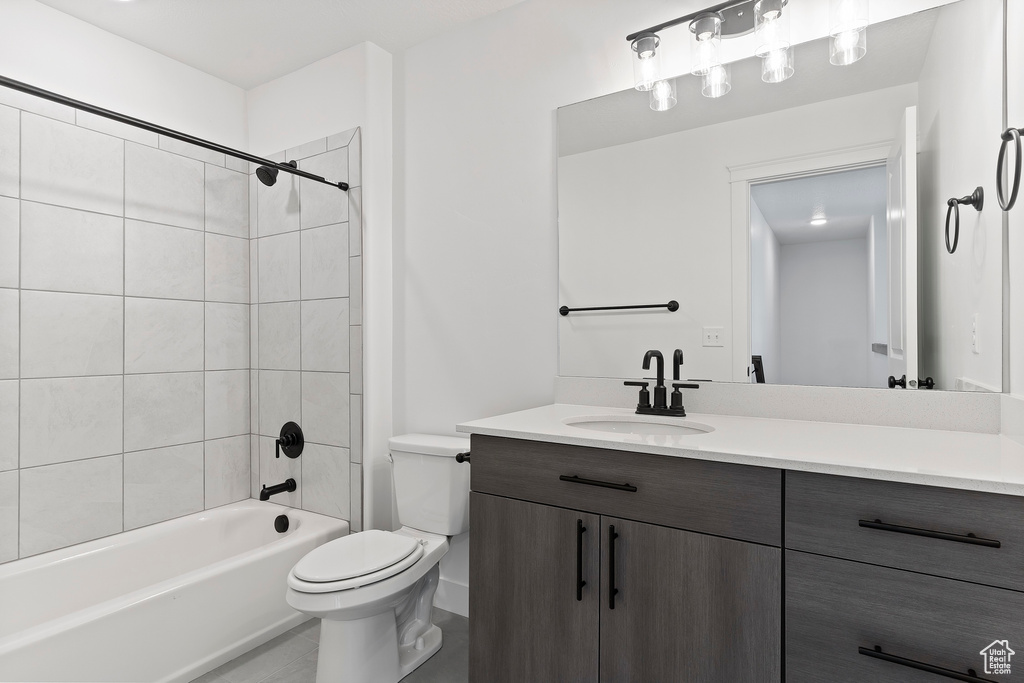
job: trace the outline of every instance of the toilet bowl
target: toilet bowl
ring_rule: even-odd
[[[470,449],[466,438],[414,434],[389,439],[394,466],[395,487],[400,521],[409,524],[395,531],[368,530],[330,541],[307,554],[289,571],[286,599],[293,608],[322,620],[316,683],[396,683],[440,649],[443,635],[430,616],[439,577],[439,561],[448,550],[450,537],[468,530],[468,466],[456,463],[454,456]]]

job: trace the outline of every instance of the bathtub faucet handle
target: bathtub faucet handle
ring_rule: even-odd
[[[304,444],[304,439],[302,431],[299,425],[294,422],[287,422],[282,426],[279,437],[275,443],[275,458],[279,458],[283,449],[286,456],[290,458],[297,458],[301,455]]]

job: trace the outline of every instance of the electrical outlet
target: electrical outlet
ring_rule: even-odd
[[[980,348],[978,336],[978,314],[974,314],[972,321],[971,342],[972,340],[972,350],[974,354],[980,354]]]
[[[703,339],[702,346],[707,347],[724,347],[724,327],[703,327]]]

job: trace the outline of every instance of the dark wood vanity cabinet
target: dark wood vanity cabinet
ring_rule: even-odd
[[[781,676],[781,548],[707,533],[733,530],[735,537],[781,538],[781,475],[779,471],[542,443],[474,436],[471,508],[473,524],[470,565],[470,681],[491,683],[529,681],[684,681],[694,683],[779,681]],[[657,473],[645,458],[654,458],[666,468]],[[553,505],[568,500],[570,508]]]

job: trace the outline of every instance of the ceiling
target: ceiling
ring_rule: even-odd
[[[38,0],[42,3],[247,90],[367,40],[394,54],[458,26],[518,4],[521,0],[134,0],[125,2],[114,0]]]
[[[916,82],[920,76],[939,10],[930,10],[871,25],[869,29],[869,49],[866,56],[853,65],[841,69],[829,64],[829,39],[816,40],[794,46],[795,75],[780,85],[762,83],[760,59],[752,57],[730,64],[732,91],[722,98],[710,99],[700,95],[701,78],[687,75],[676,78],[678,105],[665,113],[649,109],[649,94],[631,89],[560,108],[557,115],[559,156],[566,156],[786,109],[798,106]]]
[[[781,245],[865,238],[872,216],[881,221],[885,219],[887,199],[887,174],[885,166],[871,167],[766,183],[750,187],[751,197]],[[825,215],[828,222],[820,226],[812,226],[809,222],[815,214]]]

